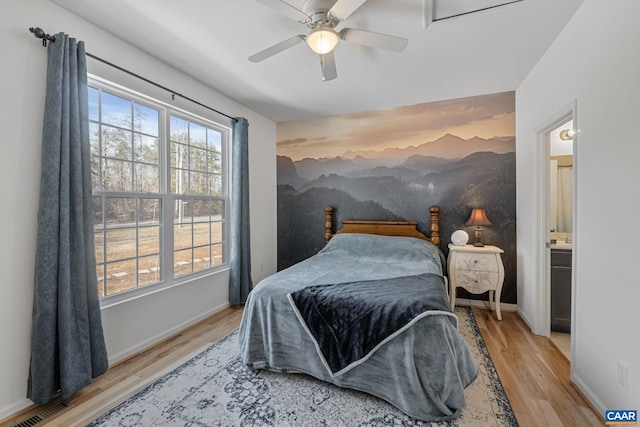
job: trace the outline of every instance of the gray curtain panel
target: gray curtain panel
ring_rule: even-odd
[[[30,372],[29,373],[27,397],[37,404],[47,404],[59,390],[65,400],[108,369],[108,361],[102,326],[97,286],[93,223],[86,59],[84,44],[61,33],[56,35],[56,41],[49,44],[46,93],[42,145],[40,202],[39,206],[35,274]]]
[[[232,172],[231,183],[232,187],[231,194],[231,246],[230,265],[229,298],[230,304],[234,306],[243,304],[252,288],[251,271],[250,246],[249,186],[248,145],[248,121],[244,118],[235,118],[233,125],[232,152],[231,168]]]

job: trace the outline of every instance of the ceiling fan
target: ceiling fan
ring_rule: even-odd
[[[404,38],[357,29],[349,28],[343,28],[339,32],[334,29],[359,8],[367,0],[307,0],[301,10],[282,0],[254,0],[260,3],[282,13],[288,17],[307,26],[310,30],[306,35],[302,34],[294,36],[257,53],[249,57],[249,61],[257,63],[298,44],[305,41],[310,48],[319,55],[323,81],[333,80],[337,77],[337,73],[333,51],[340,39],[347,42],[398,52],[404,51],[408,44],[408,40]]]

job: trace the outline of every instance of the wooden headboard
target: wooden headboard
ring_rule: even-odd
[[[430,208],[430,228],[431,236],[429,237],[417,230],[417,222],[413,221],[379,221],[357,220],[342,220],[343,227],[336,233],[360,233],[382,235],[412,237],[418,238],[432,242],[434,245],[439,246],[440,242],[439,227],[439,215],[440,209],[437,205]],[[331,206],[325,206],[325,233],[324,235],[325,241],[329,241],[333,234],[333,212],[334,208]]]

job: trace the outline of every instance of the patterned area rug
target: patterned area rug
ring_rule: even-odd
[[[90,426],[301,426],[467,426],[472,427],[495,426],[518,426],[516,419],[470,309],[458,306],[455,311],[460,320],[459,329],[469,346],[480,367],[479,377],[465,391],[467,406],[457,420],[441,423],[426,423],[412,419],[384,401],[364,393],[339,388],[303,375],[273,373],[261,371],[254,372],[241,363],[238,353],[237,331],[213,345],[94,421]]]

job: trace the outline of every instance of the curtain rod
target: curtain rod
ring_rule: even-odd
[[[152,85],[171,93],[172,99],[176,96],[191,102],[228,118],[234,121],[237,121],[237,119],[211,107],[171,89],[124,68],[101,58],[86,51],[86,56],[92,58],[105,64],[146,82]],[[28,30],[33,33],[34,37],[42,39],[43,46],[46,47],[48,42],[55,42],[55,36],[45,33],[40,27],[32,27]]]

